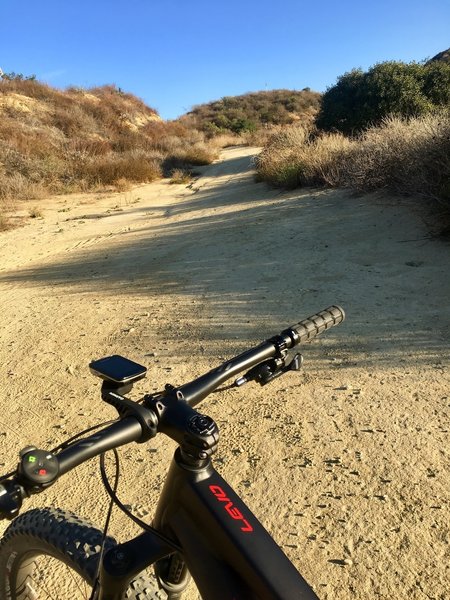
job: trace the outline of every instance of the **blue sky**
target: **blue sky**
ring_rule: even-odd
[[[384,60],[420,61],[450,47],[450,0],[379,0],[372,2],[341,0],[303,1],[205,0],[37,0],[0,0],[0,66],[4,71],[31,74],[54,86],[63,88],[69,85],[88,87],[111,83],[137,95],[154,108],[166,119],[175,118],[195,105],[227,96],[262,90],[311,88],[320,92],[334,84],[338,76],[356,67],[366,68]]]

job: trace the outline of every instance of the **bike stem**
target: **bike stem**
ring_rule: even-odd
[[[219,439],[219,432],[216,422],[210,417],[202,414],[187,403],[182,392],[173,386],[167,385],[163,394],[145,395],[143,405],[133,402],[118,392],[118,388],[105,381],[102,386],[102,396],[103,400],[115,407],[121,418],[134,417],[139,421],[142,429],[142,434],[138,442],[142,443],[153,437],[159,432],[163,433],[173,440],[178,443],[187,462],[193,466],[201,467],[216,451]]]

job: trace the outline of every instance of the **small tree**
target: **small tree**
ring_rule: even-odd
[[[448,104],[450,99],[450,65],[442,62],[422,64],[389,61],[375,65],[365,73],[360,69],[349,72],[340,77],[336,85],[329,88],[323,96],[321,109],[316,122],[318,127],[327,130],[336,130],[348,135],[360,132],[370,126],[380,124],[383,119],[390,115],[405,117],[419,116]]]
[[[377,124],[390,114],[406,117],[419,116],[430,110],[433,106],[424,93],[422,80],[423,72],[423,66],[416,63],[407,64],[399,62],[385,62],[372,67],[364,77],[364,88],[363,95],[366,99],[366,109],[363,120]]]
[[[363,102],[361,97],[363,88],[364,72],[360,69],[354,69],[338,78],[337,84],[329,88],[322,98],[321,108],[316,121],[318,127],[327,130],[331,130],[336,129],[346,134],[350,134],[354,131],[362,127],[361,117],[359,108]]]

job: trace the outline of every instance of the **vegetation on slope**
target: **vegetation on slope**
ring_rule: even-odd
[[[305,122],[310,122],[319,109],[321,95],[305,87],[303,91],[285,90],[277,90],[260,92],[231,97],[226,97],[210,103],[197,106],[182,118],[183,122],[204,132],[211,136],[227,132],[238,134],[249,132],[254,132],[260,129],[276,125],[285,125],[300,121]]]
[[[303,91],[281,90],[245,94],[198,106],[177,121],[163,122],[155,111],[134,96],[114,86],[105,86],[86,90],[74,87],[62,92],[23,75],[8,74],[0,82],[0,225],[1,229],[1,205],[10,199],[33,198],[45,194],[94,189],[101,185],[123,189],[131,182],[144,182],[175,172],[172,181],[185,181],[187,166],[212,162],[218,146],[238,141],[258,142],[271,137],[257,162],[258,176],[276,186],[293,187],[304,185],[346,186],[361,190],[387,189],[400,194],[414,194],[438,199],[450,206],[450,66],[448,49],[423,64],[387,62],[376,65],[366,72],[355,70],[345,74],[322,96],[306,87]]]
[[[439,53],[432,58],[428,62],[440,61],[444,61],[445,62],[450,63],[450,48],[446,50]]]
[[[128,182],[144,182],[151,181],[174,168],[190,164],[206,164],[212,161],[215,155],[211,147],[205,144],[205,135],[176,122],[163,122],[155,111],[138,98],[113,86],[105,86],[87,90],[76,88],[60,91],[33,79],[17,76],[0,80],[0,200],[36,198],[44,194],[94,189],[99,186],[123,186]]]

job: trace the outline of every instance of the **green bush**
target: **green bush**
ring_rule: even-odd
[[[356,134],[369,127],[379,125],[382,120],[390,115],[409,118],[424,115],[450,104],[450,64],[438,61],[430,62],[426,64],[395,62],[391,61],[377,64],[366,72],[356,69],[339,77],[337,84],[328,89],[322,99],[322,105],[316,121],[317,126],[321,129],[328,131],[336,130],[348,135]]]
[[[236,118],[230,123],[230,128],[233,133],[239,134],[245,132],[252,132],[256,131],[257,127],[256,123],[250,119],[244,118]]]

